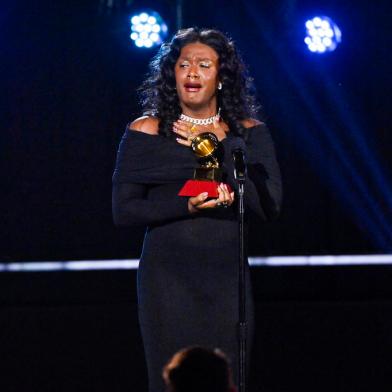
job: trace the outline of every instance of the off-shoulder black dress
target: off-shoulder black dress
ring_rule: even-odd
[[[194,214],[188,213],[187,198],[177,196],[185,181],[192,177],[197,162],[190,148],[181,145],[172,138],[147,134],[127,129],[120,143],[113,180],[113,213],[115,223],[119,225],[143,225],[147,227],[138,273],[138,309],[148,371],[150,392],[162,392],[164,388],[161,375],[163,366],[173,354],[181,348],[193,345],[221,348],[230,358],[235,378],[237,373],[238,273],[238,229],[236,205],[226,209],[213,209]],[[248,128],[247,141],[230,133],[222,142],[224,155],[222,165],[227,175],[226,182],[235,188],[231,155],[233,147],[245,147],[248,163],[248,177],[245,187],[245,198],[246,214],[257,214],[266,220],[278,214],[281,197],[281,183],[272,140],[268,129],[263,124]],[[249,275],[247,270],[247,316],[249,325],[248,348],[251,344],[253,325],[253,307]]]

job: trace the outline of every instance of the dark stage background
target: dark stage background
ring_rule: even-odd
[[[250,237],[251,255],[363,254],[392,252],[391,144],[391,33],[392,7],[389,1],[288,0],[276,1],[183,1],[183,25],[213,26],[229,33],[238,45],[255,81],[265,120],[272,131],[284,180],[284,202],[281,217],[274,223],[252,222]],[[3,1],[0,10],[0,126],[1,197],[0,262],[77,259],[110,259],[139,257],[144,229],[118,229],[113,226],[111,214],[111,180],[117,148],[127,122],[140,115],[135,89],[142,81],[154,51],[133,49],[128,38],[128,18],[132,11],[150,7],[160,12],[174,34],[176,22],[176,3],[171,1],[115,1],[111,12],[100,0],[62,1]],[[256,391],[284,392],[289,391],[390,391],[392,305],[391,266],[357,267],[310,267],[252,268],[252,277],[256,302],[257,332],[252,371],[252,388]],[[145,391],[146,377],[136,312],[135,271],[84,271],[80,272],[0,273],[0,389],[4,391]],[[342,43],[334,53],[318,57],[307,52],[303,43],[303,21],[317,13],[330,15],[342,29]]]
[[[265,120],[272,130],[284,179],[284,204],[280,221],[267,225],[257,222],[251,227],[251,254],[335,254],[384,253],[391,250],[391,154],[390,109],[391,85],[389,33],[391,10],[390,2],[292,1],[240,1],[229,3],[220,1],[183,1],[183,25],[213,26],[230,33],[240,49],[254,77]],[[143,230],[120,230],[113,227],[111,215],[111,179],[117,146],[128,121],[140,115],[135,90],[147,71],[148,62],[155,51],[133,48],[128,37],[128,18],[132,10],[149,5],[160,12],[174,33],[176,12],[175,3],[170,1],[135,1],[127,8],[121,0],[112,12],[98,7],[100,1],[3,2],[1,13],[1,78],[3,87],[1,97],[1,160],[4,171],[1,196],[2,215],[0,257],[5,260],[93,259],[135,257],[139,255]],[[303,20],[317,12],[330,15],[342,27],[343,42],[334,53],[321,56],[310,55],[303,42]]]

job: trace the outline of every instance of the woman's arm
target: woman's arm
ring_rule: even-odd
[[[188,199],[178,197],[165,201],[156,201],[148,200],[147,194],[149,185],[134,183],[128,179],[126,173],[135,166],[135,150],[140,149],[140,146],[136,147],[123,140],[118,151],[115,172],[118,174],[113,177],[112,200],[112,210],[114,223],[119,226],[140,225],[144,225],[157,224],[168,220],[181,218],[189,214],[188,203]],[[143,139],[144,143],[152,143],[151,137],[157,137],[159,120],[152,117],[141,117],[132,122],[127,128],[133,130],[128,132],[137,131],[148,135],[147,139]],[[138,157],[143,155],[139,153]]]
[[[157,224],[167,221],[182,218],[194,213],[205,207],[209,207],[214,201],[206,202],[207,194],[202,194],[188,198],[176,196],[168,200],[149,200],[148,192],[154,183],[151,179],[151,169],[150,161],[145,159],[152,159],[162,146],[157,136],[157,119],[142,117],[132,123],[133,128],[125,133],[119,147],[113,179],[112,200],[112,210],[114,223],[121,226],[134,225],[145,225]],[[220,190],[220,199],[225,200],[230,198],[227,191]],[[160,167],[154,164],[159,172]],[[148,183],[144,182],[149,177]]]
[[[114,223],[119,226],[160,224],[165,221],[181,218],[190,214],[188,207],[188,198],[177,197],[166,201],[154,201],[146,199],[147,191],[148,187],[140,184],[122,183],[114,183],[112,194],[112,210]]]

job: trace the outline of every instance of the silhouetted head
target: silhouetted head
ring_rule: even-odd
[[[200,347],[190,347],[181,350],[175,354],[165,366],[163,372],[163,377],[169,392],[231,392],[235,391],[232,381],[231,373],[228,361],[223,352],[217,349],[212,350]]]

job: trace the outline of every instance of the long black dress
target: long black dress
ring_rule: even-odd
[[[113,211],[115,224],[130,225],[141,224],[147,227],[138,273],[138,309],[148,371],[150,392],[162,392],[164,388],[161,375],[163,366],[173,354],[181,348],[193,345],[221,348],[230,358],[235,380],[237,375],[238,271],[238,228],[235,205],[226,209],[213,209],[194,214],[188,213],[187,198],[176,196],[185,181],[192,177],[197,162],[190,148],[181,145],[173,139],[127,129],[120,144],[113,181]],[[262,124],[248,129],[248,135],[246,141],[229,133],[222,143],[224,152],[223,167],[227,175],[226,182],[235,188],[231,155],[232,148],[240,146],[246,149],[249,176],[245,188],[245,202],[247,214],[257,214],[266,220],[278,213],[281,196],[281,182],[273,145],[268,129]],[[253,306],[248,269],[247,274],[247,316],[249,325],[248,346],[250,352],[253,327]]]

